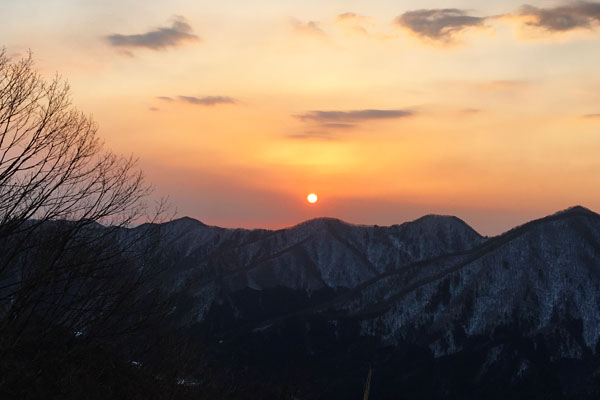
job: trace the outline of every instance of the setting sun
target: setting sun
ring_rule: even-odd
[[[307,196],[307,201],[312,204],[316,203],[318,199],[317,195],[313,193],[312,193]]]

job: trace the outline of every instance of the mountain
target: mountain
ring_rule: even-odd
[[[167,275],[160,285],[171,294],[174,304],[168,319],[186,345],[193,343],[199,351],[190,355],[184,374],[199,385],[212,388],[224,398],[355,398],[360,395],[368,369],[372,368],[372,398],[596,398],[600,391],[600,215],[582,207],[574,207],[515,228],[497,237],[484,238],[457,217],[429,215],[414,221],[388,227],[352,225],[333,218],[314,219],[286,229],[271,230],[220,229],[186,217],[162,225],[160,251]]]
[[[326,288],[352,288],[374,277],[394,270],[403,265],[449,253],[465,250],[483,241],[482,237],[462,221],[454,217],[427,216],[413,222],[387,227],[351,225],[336,219],[326,218],[314,219],[290,228],[275,231],[259,230],[226,229],[207,226],[199,222],[186,218],[167,223],[163,229],[163,250],[175,263],[178,270],[193,274],[203,274],[205,279],[227,278],[232,290],[243,288],[263,289],[279,286],[310,291]]]
[[[388,227],[351,225],[336,219],[326,218],[314,219],[290,228],[275,231],[259,230],[226,229],[208,226],[188,218],[179,219],[166,224],[161,228],[163,237],[161,251],[172,277],[172,291],[179,294],[184,293],[195,299],[196,311],[198,318],[216,301],[222,301],[231,294],[246,290],[262,292],[273,289],[288,289],[310,297],[316,292],[325,292],[335,293],[354,288],[377,277],[412,263],[470,249],[484,240],[480,235],[457,217],[427,216],[412,222]]]

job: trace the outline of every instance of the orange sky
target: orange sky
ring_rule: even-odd
[[[40,70],[49,77],[57,71],[71,82],[74,104],[99,122],[101,136],[115,153],[136,154],[157,196],[168,195],[180,216],[188,215],[214,225],[252,227],[282,227],[316,216],[332,216],[356,223],[390,225],[428,213],[456,214],[484,234],[496,234],[517,224],[575,204],[600,210],[600,73],[600,3],[539,1],[528,8],[516,1],[424,1],[223,1],[216,4],[181,0],[169,2],[125,1],[25,0],[17,2],[0,0],[6,18],[0,30],[5,48],[16,57],[31,48]],[[305,202],[309,191],[319,194],[319,202],[312,207]]]

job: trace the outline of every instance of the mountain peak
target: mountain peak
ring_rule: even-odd
[[[467,231],[476,236],[481,237],[479,233],[463,220],[455,216],[432,214],[428,214],[417,219],[401,225],[413,226],[417,226],[428,229],[434,228],[441,228],[453,230]]]
[[[582,214],[597,215],[596,213],[589,209],[580,205],[576,205],[560,211],[559,211],[552,215],[558,216],[559,215],[578,214]]]
[[[186,216],[179,218],[166,222],[170,225],[181,226],[201,226],[203,227],[208,226],[207,225],[200,221],[196,219]]]
[[[177,218],[171,221],[173,222],[182,221],[182,222],[184,221],[196,223],[201,223],[199,224],[205,225],[205,224],[198,220],[194,218],[188,216],[184,216],[184,217]]]
[[[340,225],[347,225],[345,226],[352,225],[340,219],[331,217],[319,217],[311,219],[302,222],[292,227],[297,227],[306,226],[311,227],[324,226],[333,224]]]
[[[459,218],[455,216],[450,215],[432,214],[427,214],[414,220],[410,222],[427,221],[431,221],[440,222],[445,221],[454,223],[457,222],[466,223]]]

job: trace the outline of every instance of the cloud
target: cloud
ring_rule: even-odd
[[[170,27],[159,27],[153,30],[140,34],[125,35],[121,34],[112,34],[105,37],[110,45],[121,48],[146,48],[154,50],[162,50],[168,47],[176,47],[187,41],[197,41],[201,40],[198,36],[194,35],[190,26],[183,17],[175,17]]]
[[[300,133],[290,134],[286,136],[291,139],[304,140],[315,140],[332,141],[339,140],[339,138],[335,136],[330,132],[322,131],[306,131]]]
[[[592,119],[600,119],[600,113],[594,113],[592,114],[586,114],[582,116],[583,118]]]
[[[320,36],[326,36],[325,32],[320,28],[319,22],[315,21],[309,21],[305,23],[293,18],[292,17],[291,22],[292,26],[296,32],[306,34]]]
[[[461,110],[460,111],[461,114],[470,115],[478,114],[484,111],[482,109],[474,108],[465,108]]]
[[[576,1],[565,5],[552,8],[540,8],[529,5],[522,6],[519,15],[529,18],[526,24],[532,26],[538,27],[553,32],[564,32],[579,28],[592,28],[600,23],[600,3],[581,1]]]
[[[166,96],[160,96],[156,97],[157,99],[168,102],[182,102],[190,104],[206,106],[212,106],[220,104],[233,104],[237,103],[237,100],[231,97],[225,96],[207,96],[203,97],[187,96],[181,96],[174,98]]]
[[[336,24],[349,28],[354,31],[368,36],[368,32],[364,25],[373,25],[373,22],[370,18],[362,16],[352,12],[347,12],[338,15],[335,21]]]
[[[343,123],[325,123],[321,125],[325,128],[334,129],[342,129],[340,130],[352,129],[357,126],[355,125],[357,124]]]
[[[468,28],[484,26],[485,17],[476,17],[468,15],[465,10],[455,9],[420,9],[422,10],[409,11],[397,17],[395,23],[409,30],[420,37],[440,41],[444,41],[448,42],[452,41],[455,35]]]
[[[401,118],[411,116],[415,113],[409,110],[388,110],[367,109],[363,110],[343,111],[310,111],[304,114],[296,115],[297,118],[306,121],[316,121],[324,124],[331,123],[345,123],[369,120],[388,119]]]
[[[342,133],[346,134],[354,129],[359,127],[361,123],[374,120],[406,118],[415,114],[410,110],[391,110],[365,109],[363,110],[341,111],[326,111],[316,110],[293,116],[304,122],[309,129],[299,133],[287,135],[288,138],[295,139],[337,140],[340,140]]]
[[[359,19],[359,21],[362,17],[355,13],[351,12],[347,12],[338,15],[337,20],[338,22],[350,20],[355,20]]]
[[[353,129],[358,126],[353,123],[330,123],[326,122],[317,124],[316,129],[308,130],[297,133],[287,135],[288,138],[295,139],[306,139],[334,141],[340,140],[339,132],[348,131]]]
[[[236,100],[230,97],[224,96],[208,96],[204,97],[182,96],[178,96],[178,100],[192,104],[210,106],[220,104],[232,104],[236,103]]]

